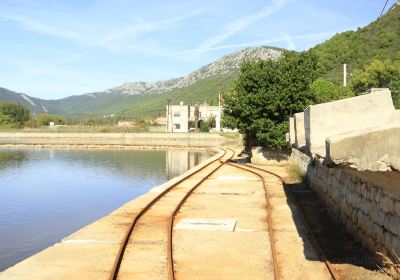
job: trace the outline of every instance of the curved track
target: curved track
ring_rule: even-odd
[[[299,211],[300,215],[312,238],[313,242],[324,262],[333,280],[340,280],[341,278],[334,268],[332,263],[328,260],[324,251],[320,244],[318,242],[312,230],[306,217],[302,211],[295,197],[289,192],[291,198]],[[284,185],[285,183],[282,177],[277,174],[262,168],[257,167],[250,165],[241,165],[237,163],[232,164],[228,163],[242,169],[246,170],[262,178],[266,194],[267,203],[268,211],[270,208],[268,190],[264,180],[263,176],[253,170],[255,170],[263,172],[278,178]],[[271,226],[269,228],[271,239],[271,248],[273,248],[273,257],[274,265],[273,263],[275,274],[275,279],[279,279],[277,262],[276,257],[272,235],[273,233]],[[270,211],[269,210],[268,219],[268,224],[271,224]]]
[[[262,182],[265,194],[267,213],[267,224],[269,235],[271,249],[273,274],[275,280],[281,279],[278,267],[278,262],[274,239],[274,233],[272,228],[271,207],[268,188],[264,177],[261,173],[272,175],[280,180],[284,184],[283,178],[273,172],[254,166],[228,162],[234,157],[234,153],[233,149],[225,148],[220,156],[192,173],[182,178],[156,196],[142,209],[134,216],[122,241],[109,278],[113,280],[118,278],[126,250],[128,246],[133,246],[131,250],[135,250],[135,246],[130,244],[135,235],[135,231],[142,226],[142,233],[151,220],[148,213],[160,204],[160,209],[168,214],[161,217],[162,221],[167,220],[167,226],[158,227],[158,230],[163,232],[166,237],[166,258],[166,272],[169,280],[175,280],[173,248],[173,229],[175,216],[192,193],[207,179],[225,164],[227,164],[251,173],[260,178]],[[319,251],[329,272],[334,280],[339,280],[340,278],[330,262],[327,259],[322,247],[318,244],[317,240],[313,234],[305,216],[298,205],[295,197],[291,195],[293,200],[298,208],[302,218],[312,237],[316,247]],[[196,183],[187,185],[190,180]],[[177,195],[171,196],[174,191]],[[196,180],[196,175],[201,177]],[[184,183],[187,186],[183,187]]]
[[[221,155],[198,170],[184,177],[163,191],[155,197],[140,211],[134,216],[122,241],[109,278],[113,280],[118,278],[124,256],[130,240],[134,235],[135,230],[138,226],[140,220],[144,218],[149,211],[151,209],[157,205],[157,203],[180,186],[184,182],[189,179],[193,179],[194,176],[204,172],[206,173],[201,175],[201,179],[188,189],[182,198],[178,202],[174,201],[170,207],[173,209],[169,218],[167,252],[167,257],[168,275],[169,279],[174,279],[173,257],[172,248],[172,234],[174,217],[181,207],[182,205],[196,188],[224,164],[234,156],[234,151],[229,149],[229,150],[222,149],[223,153]]]

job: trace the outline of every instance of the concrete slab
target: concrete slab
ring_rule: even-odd
[[[302,112],[294,114],[294,119],[295,139],[295,147],[298,149],[302,149],[305,147],[306,143],[305,137],[304,120],[304,112]]]
[[[290,146],[294,145],[295,143],[295,130],[294,119],[295,118],[291,117],[289,119],[289,142]]]
[[[184,218],[173,228],[176,230],[189,230],[212,231],[229,231],[233,232],[235,228],[236,224],[236,220],[234,219],[200,219],[188,218]]]
[[[370,170],[371,171],[388,171],[395,170],[400,171],[400,123],[396,124],[391,124],[344,134],[340,135],[332,136],[327,139],[326,146],[327,153],[326,158],[327,161],[335,164],[349,166],[360,171]]]
[[[388,123],[392,115],[395,111],[392,100],[390,90],[381,90],[373,93],[322,104],[311,106],[306,109],[304,113],[304,122],[306,143],[307,153],[324,157],[326,154],[325,147],[325,142],[327,138],[333,136],[363,129],[370,128]]]
[[[400,110],[395,110],[390,117],[389,122],[391,123],[395,123],[400,124]]]

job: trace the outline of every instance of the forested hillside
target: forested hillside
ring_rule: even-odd
[[[323,43],[311,48],[317,53],[322,70],[323,77],[336,83],[342,82],[343,68],[342,63],[348,63],[348,71],[350,75],[356,69],[361,68],[374,59],[384,60],[389,59],[393,60],[400,59],[400,7],[396,3],[390,10],[379,19],[366,26],[354,31],[349,31],[337,34],[333,37]]]

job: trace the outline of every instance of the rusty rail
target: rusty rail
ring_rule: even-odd
[[[278,265],[275,246],[274,237],[274,233],[272,227],[271,207],[269,195],[264,177],[256,172],[248,169],[241,166],[237,163],[228,163],[228,164],[249,172],[255,175],[261,179],[265,193],[266,204],[267,210],[267,223],[270,242],[271,246],[272,264],[273,269],[274,277],[275,280],[279,280],[280,278],[279,270]]]
[[[232,151],[232,155],[217,167],[204,177],[190,189],[177,205],[169,219],[168,236],[167,258],[168,270],[168,279],[171,280],[175,280],[175,275],[173,259],[173,230],[174,220],[176,215],[189,197],[197,188],[199,186],[207,179],[226,163],[233,158],[234,154],[233,150],[227,148],[226,150],[228,150]]]
[[[208,163],[199,169],[192,173],[182,178],[166,189],[154,198],[139,212],[134,216],[121,244],[110,275],[109,280],[113,280],[117,279],[119,271],[125,251],[131,235],[139,219],[159,200],[174,188],[188,178],[202,171],[207,167],[216,162],[221,160],[227,153],[225,149],[222,148],[223,154],[214,160]],[[216,168],[218,168],[224,164],[223,162]],[[172,257],[168,262],[173,262]]]
[[[315,235],[312,230],[309,222],[307,218],[303,212],[297,200],[293,194],[289,191],[288,192],[292,200],[295,204],[306,227],[311,236],[313,242],[325,264],[331,276],[334,280],[340,280],[341,278],[333,266],[333,265],[327,258],[327,256],[324,249],[323,248],[319,243]],[[252,165],[245,165],[246,167],[256,169],[274,176],[279,179],[282,183],[285,186],[285,182],[282,177],[277,174],[262,168],[256,167]],[[249,170],[250,169],[243,168],[253,173],[255,173]],[[236,163],[235,166],[237,165]]]

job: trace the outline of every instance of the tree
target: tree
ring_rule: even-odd
[[[370,63],[361,69],[355,71],[351,80],[351,84],[354,91],[358,94],[364,93],[368,89],[374,87],[381,87],[388,88],[391,90],[394,103],[396,108],[400,108],[400,61],[383,60],[385,61],[375,59]]]
[[[348,87],[338,86],[331,82],[325,79],[319,78],[310,85],[310,93],[315,97],[314,102],[317,104],[324,103],[332,101],[350,97],[354,96],[353,91]]]
[[[274,148],[281,148],[286,146],[285,134],[288,130],[288,118],[295,113],[303,111],[306,107],[314,102],[314,97],[309,90],[310,84],[317,79],[319,71],[316,57],[313,52],[305,52],[301,53],[289,52],[285,52],[282,58],[276,61],[268,60],[263,60],[254,62],[246,62],[241,65],[239,76],[235,81],[231,92],[224,97],[225,100],[223,122],[226,127],[233,128],[237,128],[244,136],[247,149],[256,144]]]
[[[26,121],[29,120],[30,115],[30,111],[24,107],[22,105],[11,102],[0,102],[0,115],[3,115],[0,117],[2,125],[3,124],[13,124],[19,126],[23,126]]]

